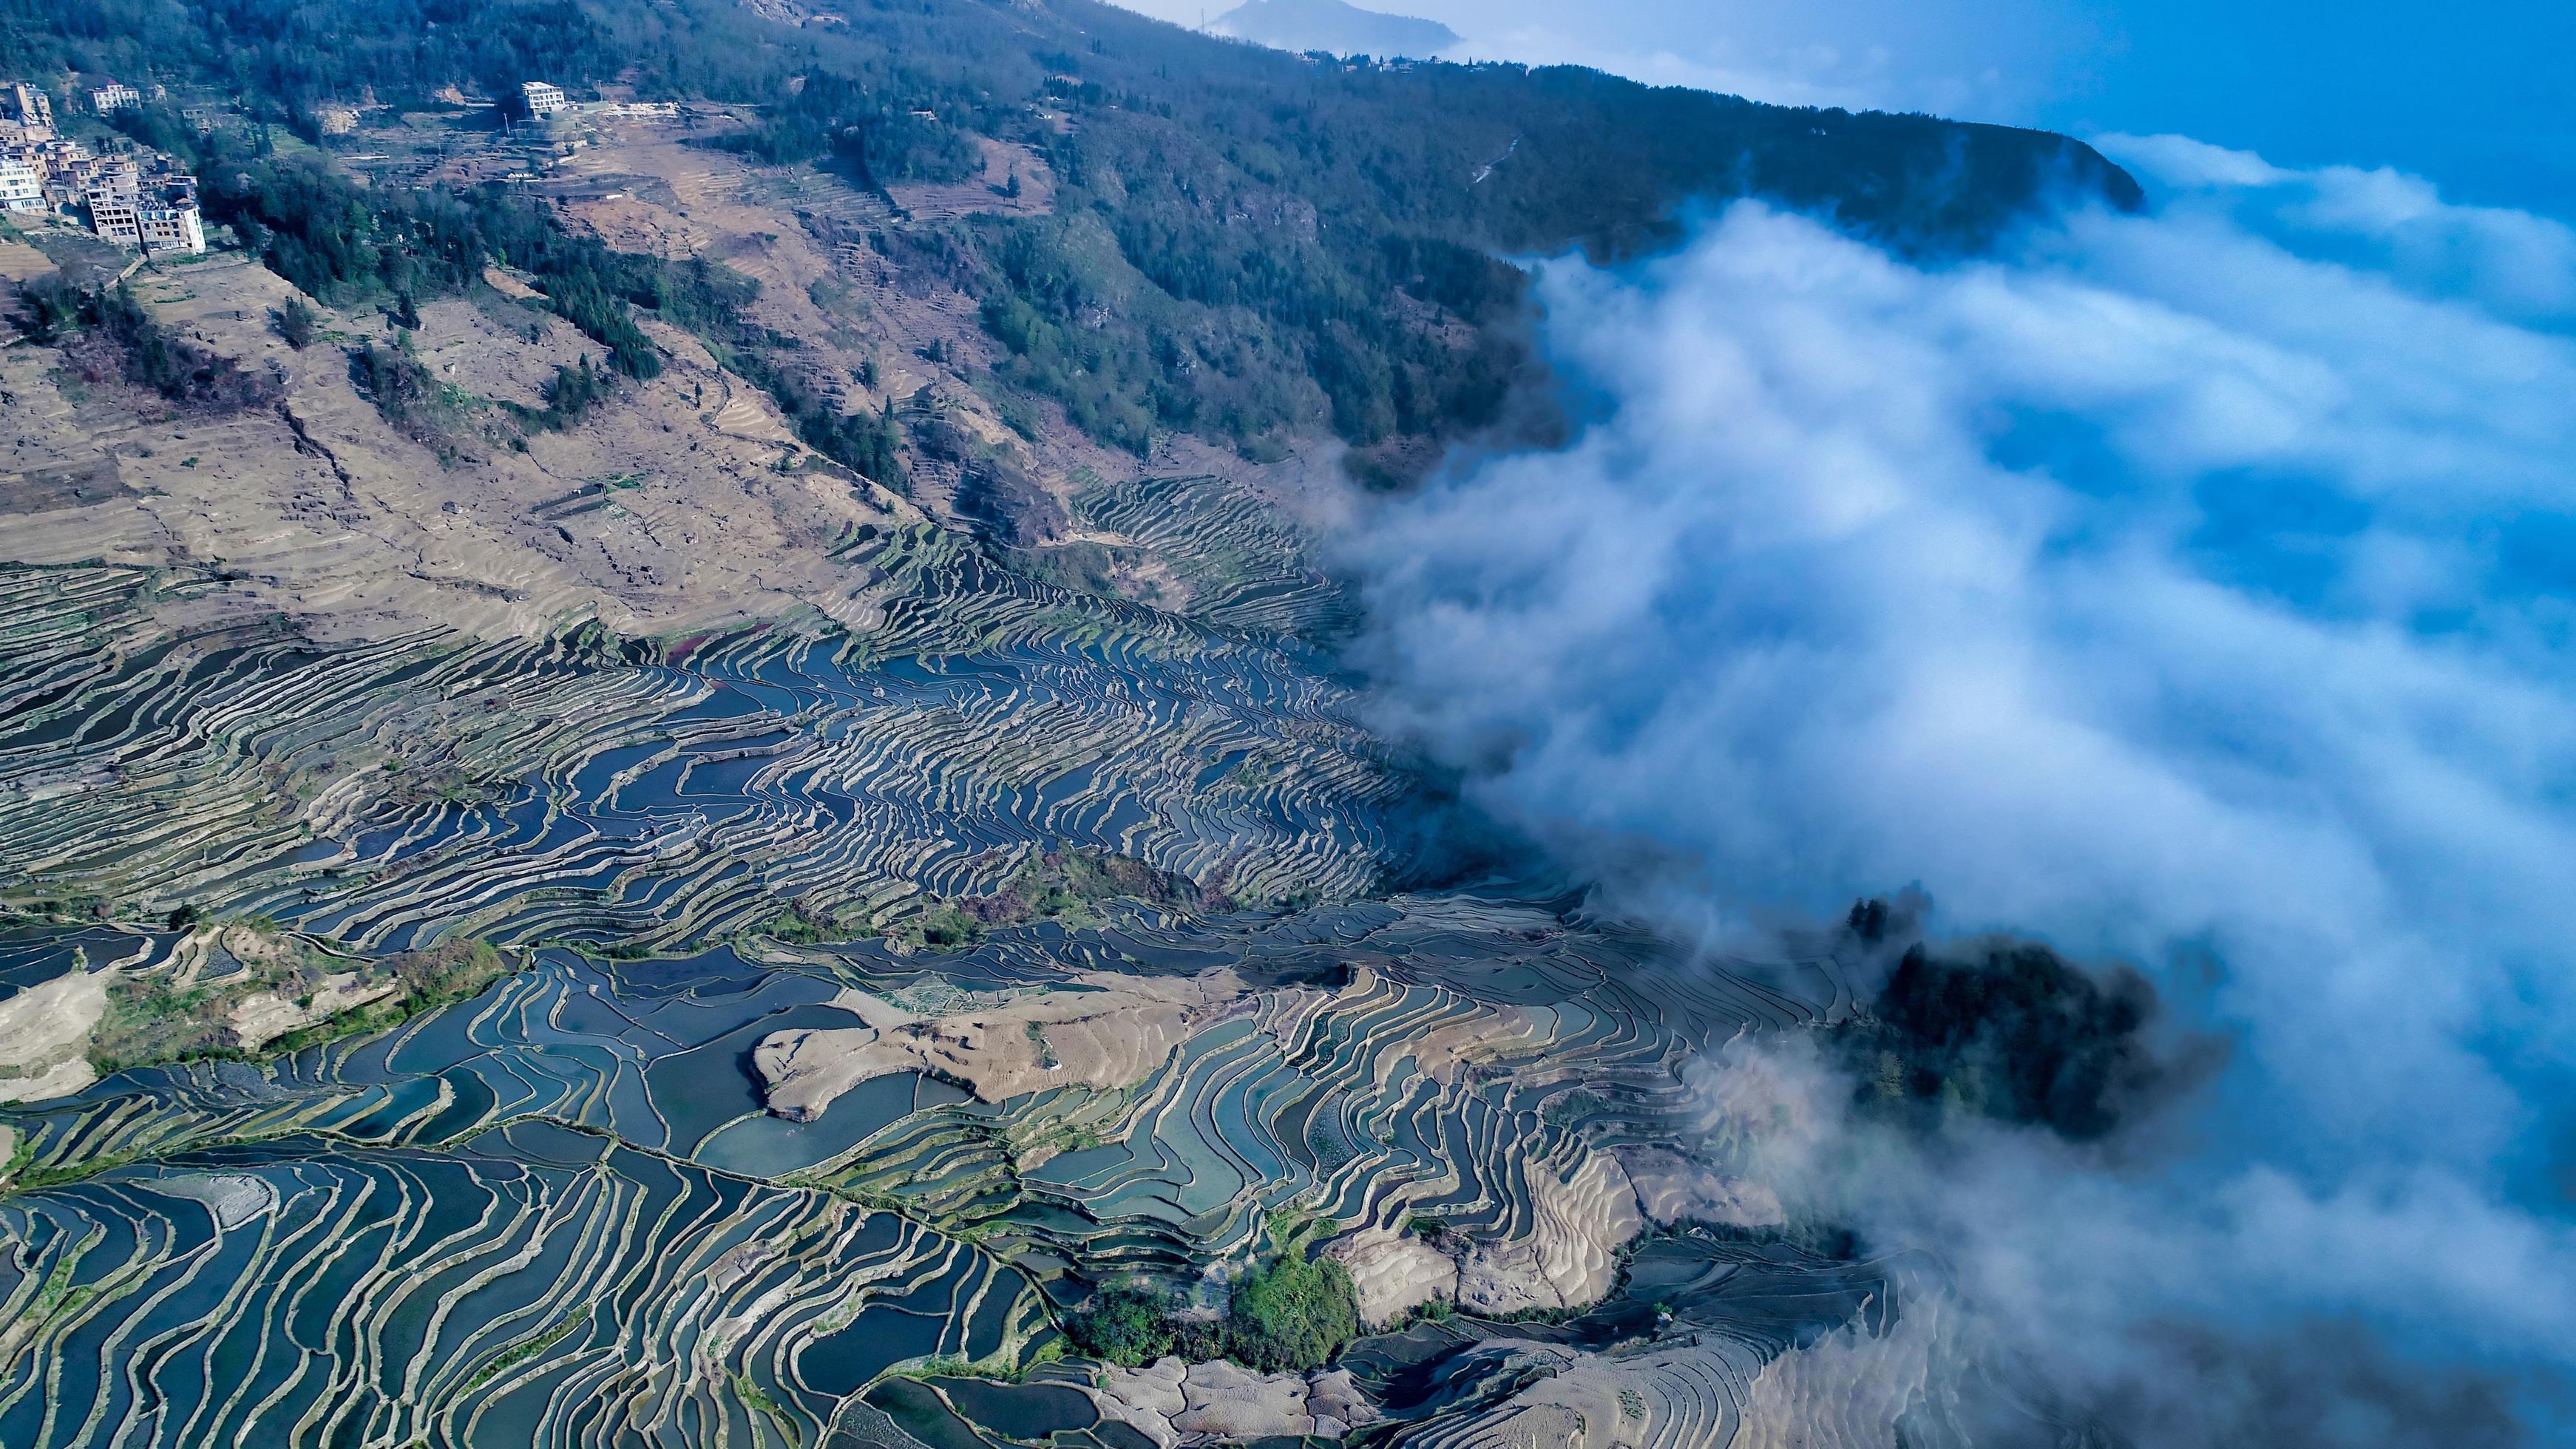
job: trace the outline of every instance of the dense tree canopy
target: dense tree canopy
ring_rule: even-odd
[[[2014,1123],[2039,1125],[2077,1141],[2102,1137],[2164,1072],[2142,1035],[2156,1016],[2157,996],[2143,977],[2122,967],[2097,978],[2040,943],[2000,939],[1938,954],[1917,943],[1902,955],[1872,1004],[1871,1017],[1848,1036],[1865,1105],[1931,1114],[1957,1110]]]

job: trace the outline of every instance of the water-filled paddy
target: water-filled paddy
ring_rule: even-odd
[[[61,691],[28,703],[0,741],[0,782],[50,778],[111,738],[137,762],[117,783],[33,804],[0,792],[0,852],[70,898],[137,904],[126,915],[0,930],[0,1002],[82,966],[174,982],[241,980],[257,963],[172,924],[175,907],[300,933],[363,966],[399,949],[485,938],[513,948],[514,974],[387,1030],[253,1060],[197,1060],[120,1072],[55,1100],[0,1107],[34,1187],[0,1199],[0,1445],[801,1443],[880,1412],[926,1443],[1152,1443],[1095,1401],[1082,1365],[1040,1366],[1093,1284],[1138,1274],[1218,1306],[1225,1272],[1271,1250],[1281,1222],[1392,1234],[1423,1215],[1531,1282],[1585,1279],[1586,1303],[1541,1319],[1452,1319],[1362,1341],[1346,1359],[1381,1411],[1466,1428],[1544,1352],[1572,1356],[1686,1323],[1721,1379],[1851,1321],[1887,1324],[1890,1273],[1753,1240],[1654,1236],[1582,1270],[1548,1236],[1589,1209],[1540,1208],[1585,1166],[1675,1136],[1683,1056],[1744,1028],[1804,1024],[1850,1006],[1829,968],[1795,961],[1707,971],[1619,929],[1527,905],[1457,896],[1373,898],[1406,870],[1405,782],[1349,716],[1347,693],[1276,626],[1329,611],[1317,582],[1237,538],[1208,543],[1207,612],[1189,620],[1015,579],[970,558],[882,559],[896,585],[878,636],[751,628],[685,649],[428,637],[349,647],[278,641],[219,622],[81,672],[102,637],[64,626]],[[1082,1050],[1013,1005],[1113,996],[1090,972],[1174,982],[1232,972],[1226,1000],[1114,1084],[1042,1067],[981,1101],[970,1068],[889,1070],[856,1083],[808,1121],[771,1114],[754,1050],[777,1031],[859,1026],[848,991],[896,1005],[961,1053],[985,1013],[1035,1057]],[[940,898],[1000,892],[1037,849],[1122,852],[1187,888],[991,930],[956,950],[913,949],[864,929]],[[73,571],[46,586],[89,604],[146,580]],[[769,934],[791,906],[849,938],[789,946]],[[1084,507],[1158,529],[1156,509],[1116,489]],[[0,615],[50,614],[52,596],[0,584]],[[1123,1018],[1096,1029],[1114,1047],[1145,1030]]]

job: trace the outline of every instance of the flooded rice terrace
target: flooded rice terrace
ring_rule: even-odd
[[[1151,1446],[1218,1441],[1723,1443],[1788,1356],[1829,1340],[1906,1353],[1899,1281],[1922,1269],[1804,1239],[1733,1172],[1752,1140],[1707,1098],[1700,1068],[1734,1036],[1837,1018],[1853,1005],[1834,960],[1709,963],[1555,904],[1422,888],[1431,848],[1417,783],[1354,720],[1348,690],[1287,630],[1305,582],[1269,580],[1226,597],[1241,615],[1184,617],[1036,584],[926,538],[884,539],[884,626],[856,635],[819,621],[679,640],[312,639],[184,577],[102,568],[0,574],[0,883],[21,906],[0,940],[0,1118],[11,1181],[0,1206],[0,1444]],[[1070,1334],[1104,1285],[1149,1285],[1205,1320],[1253,1266],[1286,1251],[1342,1265],[1361,1323],[1327,1368],[1258,1371],[1220,1361],[1104,1364]]]

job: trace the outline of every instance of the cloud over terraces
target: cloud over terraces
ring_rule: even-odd
[[[2105,140],[2159,197],[2148,216],[2069,213],[1986,259],[1918,267],[1803,218],[1744,203],[1710,219],[1688,249],[1625,272],[1552,262],[1540,283],[1547,341],[1593,420],[1566,450],[1481,459],[1375,516],[1351,543],[1375,619],[1363,649],[1390,718],[1466,769],[1483,803],[1651,908],[1695,928],[1808,910],[1920,880],[1949,930],[2013,929],[2147,965],[2195,1022],[2236,1035],[2235,1061],[2154,1171],[2098,1169],[2045,1144],[1999,1143],[1948,1177],[1891,1190],[1886,1206],[1925,1232],[1954,1231],[1967,1280],[2031,1323],[2155,1443],[2234,1433],[2139,1387],[2158,1373],[2208,1385],[2219,1361],[2252,1403],[2266,1354],[2360,1332],[2415,1370],[2470,1366],[2521,1386],[2576,1365],[2569,1063],[2576,1062],[2576,933],[2563,918],[2576,844],[2576,236],[2529,214],[2446,205],[2424,182],[2382,170],[2294,171],[2176,137]],[[2412,1442],[2410,1422],[2476,1419],[2447,1386],[2319,1392],[2346,1443]]]

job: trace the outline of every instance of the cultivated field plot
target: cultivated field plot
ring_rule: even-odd
[[[0,631],[15,727],[0,739],[0,857],[19,896],[260,916],[360,946],[400,948],[459,933],[500,940],[717,935],[776,915],[791,899],[822,915],[992,887],[1036,844],[1068,840],[1135,857],[1235,899],[1369,890],[1392,852],[1380,811],[1398,790],[1333,689],[1285,653],[1141,609],[1015,579],[926,530],[854,543],[850,563],[876,569],[880,628],[855,636],[827,623],[631,646],[595,633],[490,645],[436,632],[346,648],[301,639],[278,618],[191,617],[166,632],[157,620],[210,594],[134,570],[0,572]]]
[[[513,1444],[1028,1442],[1028,1426],[1081,1427],[1096,1444],[1171,1443],[1211,1417],[1135,1405],[1067,1359],[1053,1321],[1103,1276],[1144,1276],[1211,1291],[1206,1268],[1244,1257],[1266,1216],[1291,1208],[1331,1220],[1371,1322],[1399,1324],[1433,1301],[1458,1307],[1351,1349],[1344,1413],[1445,1443],[1520,1442],[1531,1415],[1569,1412],[1517,1389],[1545,1362],[1552,1392],[1580,1382],[1639,1410],[1616,1442],[1694,1444],[1741,1414],[1766,1361],[1831,1332],[1890,1333],[1890,1265],[1827,1259],[1754,1230],[1658,1229],[1648,1215],[1676,1191],[1677,1066],[1714,1022],[1782,1024],[1832,1009],[1830,975],[1791,967],[1681,973],[1643,941],[1564,929],[1530,908],[1404,897],[1387,903],[1189,922],[1124,913],[1100,928],[1018,927],[930,964],[877,946],[724,948],[682,958],[614,962],[549,948],[482,993],[381,1032],[261,1060],[210,1060],[120,1072],[77,1096],[8,1113],[27,1190],[2,1209],[0,1425],[11,1444],[302,1442]],[[901,1040],[907,1026],[956,1048],[943,1070],[878,1060],[814,1110],[781,1116],[774,1044],[829,1033]],[[1097,1071],[1090,1042],[1152,1033],[1165,1018],[1097,982],[1108,962],[1145,981],[1199,981],[1212,1008],[1154,1053]],[[97,930],[19,940],[148,972],[182,937],[141,934],[121,953]],[[998,1095],[1014,1046],[1032,1042],[1071,1083]],[[1313,1381],[1268,1427],[1313,1431]],[[1611,1346],[1674,1334],[1688,1345],[1605,1357]],[[1436,1216],[1436,1242],[1403,1230]]]
[[[1179,476],[1088,488],[1076,521],[1157,559],[1188,594],[1172,611],[1030,579],[933,523],[854,527],[832,549],[860,607],[672,636],[621,637],[595,624],[492,638],[433,623],[357,638],[312,631],[205,571],[91,564],[0,572],[0,1160],[0,1444],[21,1445],[1163,1446],[1226,1441],[1697,1446],[1823,1422],[1941,1442],[1949,1342],[1901,1290],[1924,1270],[1806,1240],[1763,1183],[1764,1155],[1795,1114],[1726,1056],[1736,1037],[1842,1020],[1854,1006],[1835,961],[1710,962],[1558,906],[1405,889],[1428,852],[1416,791],[1309,649],[1349,608],[1279,516],[1224,479]],[[1114,1293],[1149,1294],[1183,1331],[1240,1317],[1245,1286],[1285,1261],[1332,1266],[1349,1317],[1322,1357],[1101,1348],[1096,1316]],[[1817,1355],[1871,1355],[1867,1375],[1800,1367]],[[1859,1382],[1916,1386],[1869,1403],[1839,1400]]]

